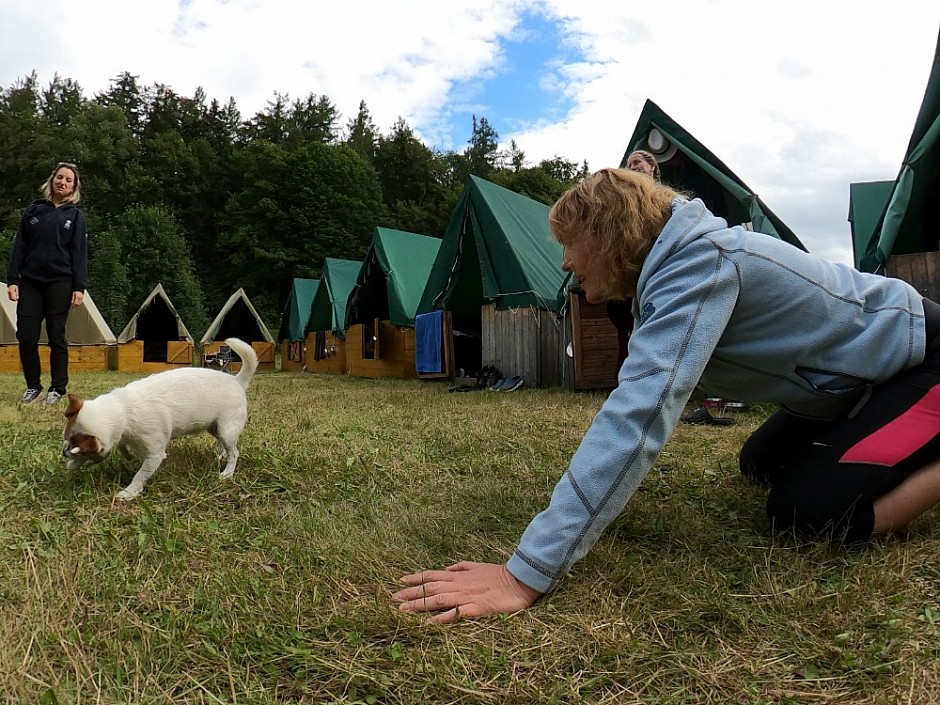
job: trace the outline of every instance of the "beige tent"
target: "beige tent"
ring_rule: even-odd
[[[142,304],[118,337],[117,368],[122,371],[134,371],[155,372],[193,364],[193,339],[162,286],[159,282]]]
[[[16,304],[10,300],[6,295],[0,295],[0,345],[4,346],[11,345],[17,346],[16,331]]]
[[[249,299],[243,288],[239,288],[227,301],[210,325],[200,342],[200,360],[204,362],[206,355],[216,355],[226,339],[230,337],[236,337],[252,345],[259,358],[259,370],[273,370],[275,366],[275,354],[276,342]],[[238,368],[237,364],[232,367],[233,371]]]
[[[103,370],[114,369],[116,365],[116,338],[95,304],[90,294],[86,291],[83,305],[70,310],[66,328],[66,336],[69,343],[69,370],[74,371]],[[21,369],[15,332],[16,312],[16,305],[5,296],[2,296],[3,322],[0,326],[0,371],[17,371]],[[48,340],[43,323],[40,338],[40,344],[46,344]],[[5,289],[6,285],[0,281],[0,287]],[[12,331],[7,330],[12,321]]]

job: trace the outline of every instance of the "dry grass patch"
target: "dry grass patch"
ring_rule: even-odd
[[[281,373],[258,375],[250,390],[250,420],[241,442],[241,463],[232,481],[220,481],[209,437],[179,439],[139,501],[121,505],[112,498],[136,468],[117,457],[69,476],[60,457],[62,410],[15,406],[22,382],[16,374],[0,378],[0,702],[87,703],[923,703],[940,701],[940,515],[933,511],[906,536],[849,553],[822,545],[798,545],[768,536],[761,490],[742,481],[736,470],[736,449],[763,417],[761,409],[739,415],[735,427],[681,426],[627,510],[557,592],[523,614],[438,628],[396,610],[389,597],[400,574],[461,559],[504,561],[530,518],[543,507],[603,396],[539,390],[447,394],[445,385]],[[91,396],[132,379],[128,374],[74,374],[73,389]]]

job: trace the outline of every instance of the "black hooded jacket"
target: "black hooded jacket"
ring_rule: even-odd
[[[26,208],[15,237],[7,273],[7,285],[18,284],[23,279],[44,283],[72,281],[72,291],[84,292],[87,285],[87,234],[84,214],[73,204],[67,204],[57,208],[50,201],[42,199],[33,202]]]

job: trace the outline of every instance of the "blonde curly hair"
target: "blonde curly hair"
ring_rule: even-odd
[[[633,296],[642,265],[653,244],[672,214],[672,201],[682,195],[642,174],[623,169],[607,168],[593,173],[563,194],[552,207],[549,214],[549,225],[554,238],[565,247],[571,245],[585,237],[595,238],[596,246],[594,256],[607,264],[606,275],[602,281],[593,280],[600,300],[622,299]]]

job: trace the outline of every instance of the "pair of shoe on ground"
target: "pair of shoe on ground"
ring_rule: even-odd
[[[701,406],[682,417],[682,421],[687,424],[706,425],[727,426],[735,424],[735,420],[727,417],[715,417],[711,415],[707,408]]]
[[[36,401],[40,398],[42,391],[37,389],[27,388],[20,397],[19,404],[23,405],[30,404]],[[42,402],[43,405],[50,406],[56,405],[63,395],[55,390],[49,390]]]
[[[500,379],[493,384],[487,387],[487,391],[514,391],[524,385],[524,379],[520,376],[514,376],[512,377],[504,378]]]

